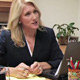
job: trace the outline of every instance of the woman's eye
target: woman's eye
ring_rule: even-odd
[[[25,14],[25,16],[29,16],[31,14],[29,12]]]
[[[38,13],[38,11],[36,10],[34,10],[34,13]]]

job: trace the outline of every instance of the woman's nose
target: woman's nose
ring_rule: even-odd
[[[32,18],[35,19],[36,19],[36,15],[34,14],[32,14]]]

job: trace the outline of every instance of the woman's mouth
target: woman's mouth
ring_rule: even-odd
[[[37,25],[38,23],[38,21],[35,21],[31,24]]]

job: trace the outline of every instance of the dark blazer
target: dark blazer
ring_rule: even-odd
[[[14,67],[21,63],[22,62],[23,62],[28,65],[31,65],[34,61],[43,62],[48,62],[52,67],[53,68],[57,68],[59,64],[63,57],[63,55],[56,40],[55,35],[53,29],[47,28],[45,26],[44,31],[37,30],[37,32],[35,41],[35,45],[34,49],[32,58],[31,56],[28,49],[27,44],[23,47],[17,47],[13,44],[16,44],[12,41],[11,37],[11,33],[8,29],[8,32],[7,30],[3,30],[1,33],[0,38],[0,56],[1,56],[0,60],[0,64],[2,65]],[[24,40],[26,44],[25,37],[24,39]]]

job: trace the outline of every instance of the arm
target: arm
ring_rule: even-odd
[[[17,66],[15,67],[9,67],[10,75],[11,76],[13,76],[17,78],[26,78],[29,74],[29,68],[30,70],[29,66],[25,65],[27,64],[21,63]],[[3,30],[0,35],[0,65],[5,66],[7,66],[7,61],[6,56],[7,58],[6,53],[7,53],[6,40],[7,37],[5,37],[10,35],[7,35],[7,31]],[[7,72],[7,76],[9,76],[8,70]],[[24,71],[24,69],[25,69],[25,70]]]
[[[51,65],[46,62],[39,62],[41,65],[44,71],[46,69],[51,69],[53,67]]]
[[[7,76],[10,76],[18,78],[23,79],[28,77],[30,73],[30,69],[31,70],[29,66],[24,63],[21,63],[15,67],[9,67],[8,71],[7,72]]]
[[[45,52],[46,52],[45,54],[44,51],[43,52],[42,56],[44,56],[44,55],[49,58],[47,60],[49,60],[47,62],[45,60],[44,61],[38,61],[38,62],[35,62],[31,65],[31,67],[33,70],[34,73],[36,72],[36,69],[35,68],[38,68],[39,69],[41,66],[42,70],[46,69],[57,68],[60,62],[62,60],[63,56],[62,52],[61,51],[55,37],[55,35],[54,33],[53,30],[51,30],[50,28],[48,32],[49,34],[48,34],[49,36],[47,36],[47,38],[45,40],[48,38],[47,42],[48,41],[48,44],[47,44],[48,48],[44,50],[46,50]],[[47,53],[50,54],[50,56],[46,55],[47,52],[46,51],[50,51]],[[45,48],[46,46],[44,46]],[[41,57],[44,58],[44,57]],[[49,48],[51,48],[49,49]],[[48,50],[47,49],[48,49]],[[39,66],[38,66],[39,65]]]
[[[52,67],[53,68],[57,68],[60,62],[63,58],[63,54],[59,47],[58,43],[57,43],[55,35],[53,30],[51,30],[52,39],[51,43],[51,47],[50,50],[51,56],[48,62],[48,65],[49,63]]]
[[[6,39],[5,35],[5,31],[2,31],[0,35],[0,65],[2,65],[6,66],[6,62],[5,58],[6,52],[6,46],[5,48],[6,42],[6,41],[5,37]]]

